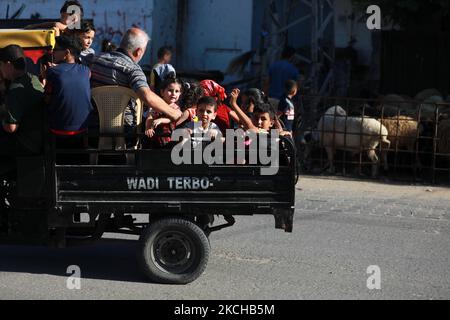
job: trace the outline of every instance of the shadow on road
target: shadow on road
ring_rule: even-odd
[[[136,257],[136,250],[137,242],[128,240],[113,241],[107,239],[95,245],[62,249],[35,247],[24,247],[0,246],[0,272],[4,272],[32,274],[42,274],[66,277],[72,275],[66,273],[69,266],[76,265],[80,267],[81,271],[81,278],[88,279],[142,283],[149,283],[139,268]]]

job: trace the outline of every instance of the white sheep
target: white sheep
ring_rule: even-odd
[[[388,131],[377,119],[362,117],[348,117],[344,109],[338,105],[329,109],[320,120],[318,124],[319,139],[320,145],[326,149],[329,163],[329,171],[334,173],[334,156],[336,150],[348,151],[355,155],[366,151],[368,156],[372,163],[372,176],[376,177],[378,169],[379,159],[376,153],[376,150],[380,143],[384,150],[389,149],[390,145],[388,138]],[[387,154],[383,151],[383,158],[385,169],[388,170],[387,161]]]

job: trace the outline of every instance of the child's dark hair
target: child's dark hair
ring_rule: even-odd
[[[71,53],[77,60],[80,55],[82,50],[82,46],[81,42],[79,38],[72,35],[61,35],[63,36],[56,37],[56,47],[60,48],[61,49],[66,50],[68,49]]]
[[[170,85],[175,84],[176,84],[180,85],[182,93],[183,91],[183,87],[184,83],[179,79],[172,76],[168,76],[159,86],[159,88],[161,91],[167,89]]]
[[[117,46],[113,43],[110,41],[106,39],[105,38],[102,42],[102,47],[101,51],[107,53],[109,53],[115,51],[117,48]]]
[[[288,94],[292,94],[296,88],[297,89],[298,89],[298,85],[296,81],[292,80],[287,80],[285,83],[285,93]]]
[[[165,46],[161,47],[158,51],[157,56],[159,60],[165,58],[163,57],[167,54],[171,54],[173,49],[171,48],[173,47],[168,46]]]
[[[273,107],[270,103],[263,103],[255,106],[254,113],[252,114],[259,114],[268,113],[270,116],[271,120],[275,120],[276,116],[276,113]]]
[[[68,0],[70,1],[65,1],[65,2],[60,10],[60,14],[67,13],[69,13],[71,16],[72,14],[68,12],[69,7],[72,6],[77,6],[80,8],[81,14],[81,19],[84,15],[84,11],[83,7],[79,1],[77,0]]]
[[[90,31],[96,32],[96,29],[93,23],[89,21],[83,21],[80,28],[79,32],[83,34],[85,33],[92,32]]]
[[[250,103],[253,103],[255,106],[261,104],[265,102],[265,98],[263,92],[260,90],[256,88],[250,88],[252,89],[247,89],[243,94],[243,95],[248,97]]]
[[[204,96],[204,92],[202,88],[198,82],[185,82],[182,89],[183,93],[181,100],[182,111],[183,110],[184,111],[197,105],[199,100]]]
[[[218,110],[218,104],[215,98],[206,96],[204,96],[198,100],[198,106],[202,105],[213,106],[216,113]]]
[[[2,49],[0,49],[0,61],[5,62],[10,62],[16,70],[18,70],[22,71],[26,70],[26,60],[23,48],[17,45],[10,45]]]

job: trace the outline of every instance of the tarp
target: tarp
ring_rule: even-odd
[[[33,48],[33,49],[54,47],[55,43],[55,32],[52,30],[33,30],[11,29],[0,29],[0,48],[3,48],[9,45],[14,44],[18,45],[25,49],[29,48]]]
[[[32,60],[34,64],[50,49],[53,49],[55,44],[55,32],[52,30],[34,30],[12,29],[0,29],[0,48],[3,48],[9,45],[15,44],[21,46],[24,50],[26,56]]]

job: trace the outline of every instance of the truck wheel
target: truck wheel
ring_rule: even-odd
[[[141,237],[138,255],[142,269],[151,281],[159,283],[170,284],[187,284],[196,280],[205,270],[208,262],[210,251],[210,246],[209,241],[202,229],[192,222],[183,219],[173,218],[168,218],[153,223],[146,229]]]

